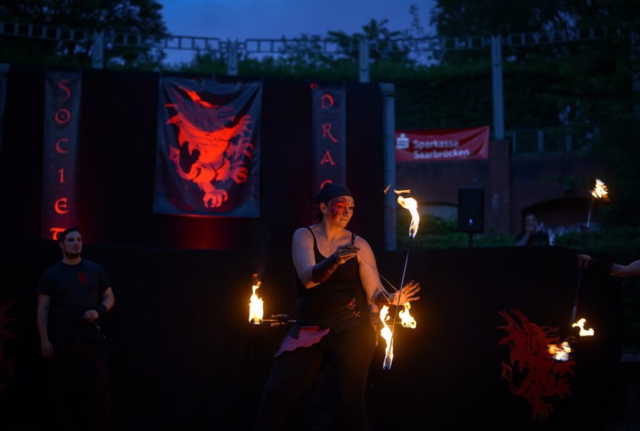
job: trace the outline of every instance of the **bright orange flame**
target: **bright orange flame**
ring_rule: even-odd
[[[553,344],[548,345],[548,352],[553,356],[555,360],[562,361],[566,361],[569,359],[572,349],[568,342],[564,341],[561,345]]]
[[[261,283],[258,281],[254,281],[254,285],[252,287],[253,292],[250,301],[249,322],[253,324],[261,324],[264,315],[263,308],[263,300],[257,296],[256,291],[259,287]]]
[[[401,319],[401,323],[403,327],[406,327],[414,329],[417,325],[417,323],[409,311],[411,307],[409,302],[408,302],[403,305],[404,309],[399,312],[399,315]]]
[[[604,201],[608,201],[608,191],[605,183],[598,179],[596,179],[596,183],[593,190],[592,189],[591,193],[594,198],[600,198],[606,200]]]
[[[579,327],[580,329],[579,335],[582,336],[593,336],[594,334],[594,330],[593,328],[586,330],[584,328],[584,324],[586,323],[586,319],[582,318],[583,319],[579,319],[576,323],[572,324],[572,327]]]
[[[409,231],[409,237],[414,238],[417,232],[420,219],[420,216],[417,209],[418,207],[417,201],[413,198],[405,198],[400,195],[402,193],[409,193],[411,190],[394,190],[399,196],[397,200],[400,205],[404,208],[409,210],[412,216]]]
[[[389,318],[388,314],[389,310],[388,306],[384,305],[380,311],[380,319],[383,325],[383,327],[380,332],[382,337],[385,339],[386,343],[384,364],[383,367],[386,368],[390,368],[393,358],[392,332],[386,322]]]

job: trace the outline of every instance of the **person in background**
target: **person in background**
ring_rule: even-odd
[[[578,264],[584,266],[584,268],[595,267],[599,269],[609,271],[611,275],[623,278],[636,276],[640,275],[640,260],[634,261],[627,265],[618,264],[601,259],[592,258],[590,255],[584,254],[578,254]]]
[[[525,229],[516,237],[515,242],[516,246],[550,245],[550,242],[548,233],[539,228],[536,216],[532,213],[528,213],[525,217],[524,225]]]
[[[105,341],[101,327],[101,320],[114,305],[115,301],[109,278],[103,267],[99,264],[82,258],[82,237],[78,228],[72,227],[63,231],[57,239],[62,253],[62,260],[45,270],[38,283],[37,325],[42,355],[53,363],[54,399],[54,410],[58,416],[61,431],[113,431],[108,385],[107,366],[105,360]]]
[[[282,429],[286,414],[303,391],[318,378],[321,371],[329,371],[327,389],[335,391],[330,394],[335,400],[335,411],[327,402],[332,430],[366,431],[370,429],[365,403],[365,394],[370,366],[377,343],[377,326],[380,322],[379,311],[384,305],[398,306],[418,299],[419,283],[411,281],[397,292],[389,293],[382,286],[373,252],[368,242],[346,228],[354,213],[354,200],[348,188],[342,184],[328,183],[313,197],[318,210],[317,223],[295,230],[292,241],[292,255],[295,272],[296,303],[297,319],[277,351],[271,373],[263,392],[254,424],[254,431],[273,431]]]

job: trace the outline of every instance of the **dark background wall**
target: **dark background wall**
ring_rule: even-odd
[[[80,135],[79,197],[80,205],[80,224],[87,242],[182,248],[235,250],[289,248],[293,229],[312,222],[312,146],[311,82],[300,80],[264,80],[261,138],[260,218],[242,218],[177,217],[152,213],[158,102],[158,74],[83,69]],[[0,213],[0,232],[40,238],[43,130],[44,70],[12,67],[8,75],[8,89],[2,146],[0,150],[0,191],[8,203]],[[355,196],[357,205],[368,215],[353,222],[352,229],[369,240],[373,247],[382,248],[384,240],[384,190],[383,103],[381,90],[377,84],[347,83],[327,83],[347,87],[347,183]]]
[[[88,70],[83,75],[79,178],[81,227],[86,241],[85,257],[102,263],[111,276],[117,303],[105,326],[116,418],[120,430],[210,430],[232,422],[234,429],[248,429],[271,364],[271,358],[288,327],[248,324],[248,310],[253,273],[259,273],[266,314],[294,313],[290,240],[294,228],[311,222],[311,136],[310,81],[266,80],[263,95],[261,187],[261,216],[255,219],[178,217],[152,214],[158,74]],[[614,278],[589,272],[581,293],[579,313],[599,332],[595,339],[576,350],[575,375],[568,376],[572,394],[564,399],[550,398],[554,411],[544,425],[534,419],[525,400],[513,394],[500,374],[503,362],[510,362],[508,346],[497,345],[506,333],[498,328],[507,322],[497,313],[517,308],[539,325],[558,327],[561,335],[567,334],[577,275],[575,251],[552,247],[401,251],[384,251],[384,207],[382,94],[376,84],[344,83],[347,87],[347,183],[356,196],[356,212],[349,228],[366,238],[375,250],[381,275],[399,287],[405,262],[407,266],[406,280],[417,279],[423,286],[422,298],[411,310],[417,321],[417,329],[396,329],[395,359],[391,370],[382,370],[383,346],[379,346],[372,367],[368,402],[375,429],[413,430],[418,429],[458,430],[484,426],[497,430],[589,430],[605,422],[616,398],[620,363],[618,287]],[[49,410],[50,367],[40,356],[35,320],[35,286],[42,271],[61,258],[57,243],[39,238],[41,206],[44,70],[11,68],[0,162],[0,191],[4,199],[0,215],[0,246],[5,252],[0,302],[9,306],[4,325],[17,338],[3,339],[3,361],[10,361],[15,372],[0,393],[0,430],[45,429]],[[398,177],[397,188],[440,190],[453,171],[448,171],[427,183],[424,177]],[[290,430],[305,429],[310,394],[305,394],[289,423]],[[469,165],[455,164],[459,176],[470,180]],[[492,178],[491,169],[473,163],[479,176]],[[457,186],[446,189],[457,197]]]
[[[451,250],[376,252],[381,275],[398,287],[406,261],[406,280],[415,279],[422,284],[421,299],[410,308],[418,326],[414,329],[397,327],[392,369],[383,371],[384,341],[380,341],[371,368],[367,399],[374,430],[456,430],[483,427],[497,431],[532,430],[603,430],[614,413],[619,396],[620,359],[618,285],[614,276],[585,271],[580,291],[578,312],[597,333],[593,340],[575,345],[573,374],[561,376],[549,371],[537,376],[526,363],[513,363],[509,346],[498,344],[507,334],[501,311],[520,310],[533,324],[557,328],[560,341],[568,334],[577,278],[575,251],[553,247],[517,247]],[[105,323],[116,422],[120,431],[209,430],[232,424],[230,429],[249,430],[273,356],[289,326],[249,325],[248,314],[253,272],[263,281],[256,293],[264,300],[266,317],[281,312],[295,318],[290,252],[187,250],[130,246],[85,244],[85,257],[102,263],[110,274],[117,303]],[[45,429],[52,408],[49,402],[50,367],[40,354],[35,319],[35,286],[42,271],[61,257],[54,241],[0,235],[0,247],[8,252],[2,263],[4,280],[0,289],[0,302],[11,301],[6,328],[18,338],[4,341],[4,361],[12,361],[15,372],[0,393],[0,430]],[[565,378],[570,393],[564,398],[550,395],[541,396],[553,409],[545,422],[538,422],[524,397],[513,394],[502,376],[502,363],[521,368],[513,384],[526,387],[527,375],[536,382],[527,393],[534,394],[536,388],[557,389],[555,378]],[[307,429],[311,387],[292,413],[287,430]]]

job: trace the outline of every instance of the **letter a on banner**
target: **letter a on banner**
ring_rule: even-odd
[[[346,183],[346,89],[342,87],[322,87],[314,86],[312,90],[312,124],[313,168],[312,175],[313,193],[319,191],[326,182]]]
[[[217,217],[259,217],[259,149],[262,82],[221,83],[209,78],[192,79],[173,77],[160,77],[159,84],[158,139],[156,150],[156,165],[153,209],[155,213]]]
[[[41,238],[56,239],[59,232],[71,226],[77,226],[79,221],[79,209],[77,180],[78,158],[78,139],[81,93],[81,72],[64,72],[48,71],[45,77],[44,133],[43,162],[42,207]]]

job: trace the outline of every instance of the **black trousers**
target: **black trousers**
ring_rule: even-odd
[[[55,404],[61,430],[88,431],[110,431],[114,429],[112,420],[107,367],[105,360],[105,341],[101,339],[72,339],[68,340],[59,340],[54,343],[54,392]]]
[[[369,430],[365,399],[365,395],[369,369],[375,348],[375,332],[369,323],[363,323],[339,333],[331,331],[321,339],[319,343],[310,346],[284,352],[275,359],[271,374],[263,392],[254,426],[254,431],[272,431],[281,430],[287,413],[297,399],[309,385],[313,383],[320,372],[326,366],[330,374],[326,387],[335,389],[333,394],[316,394],[322,398],[335,397],[336,412],[332,414],[331,429],[346,429],[354,431],[365,431]],[[321,416],[318,412],[314,412],[316,416]]]

